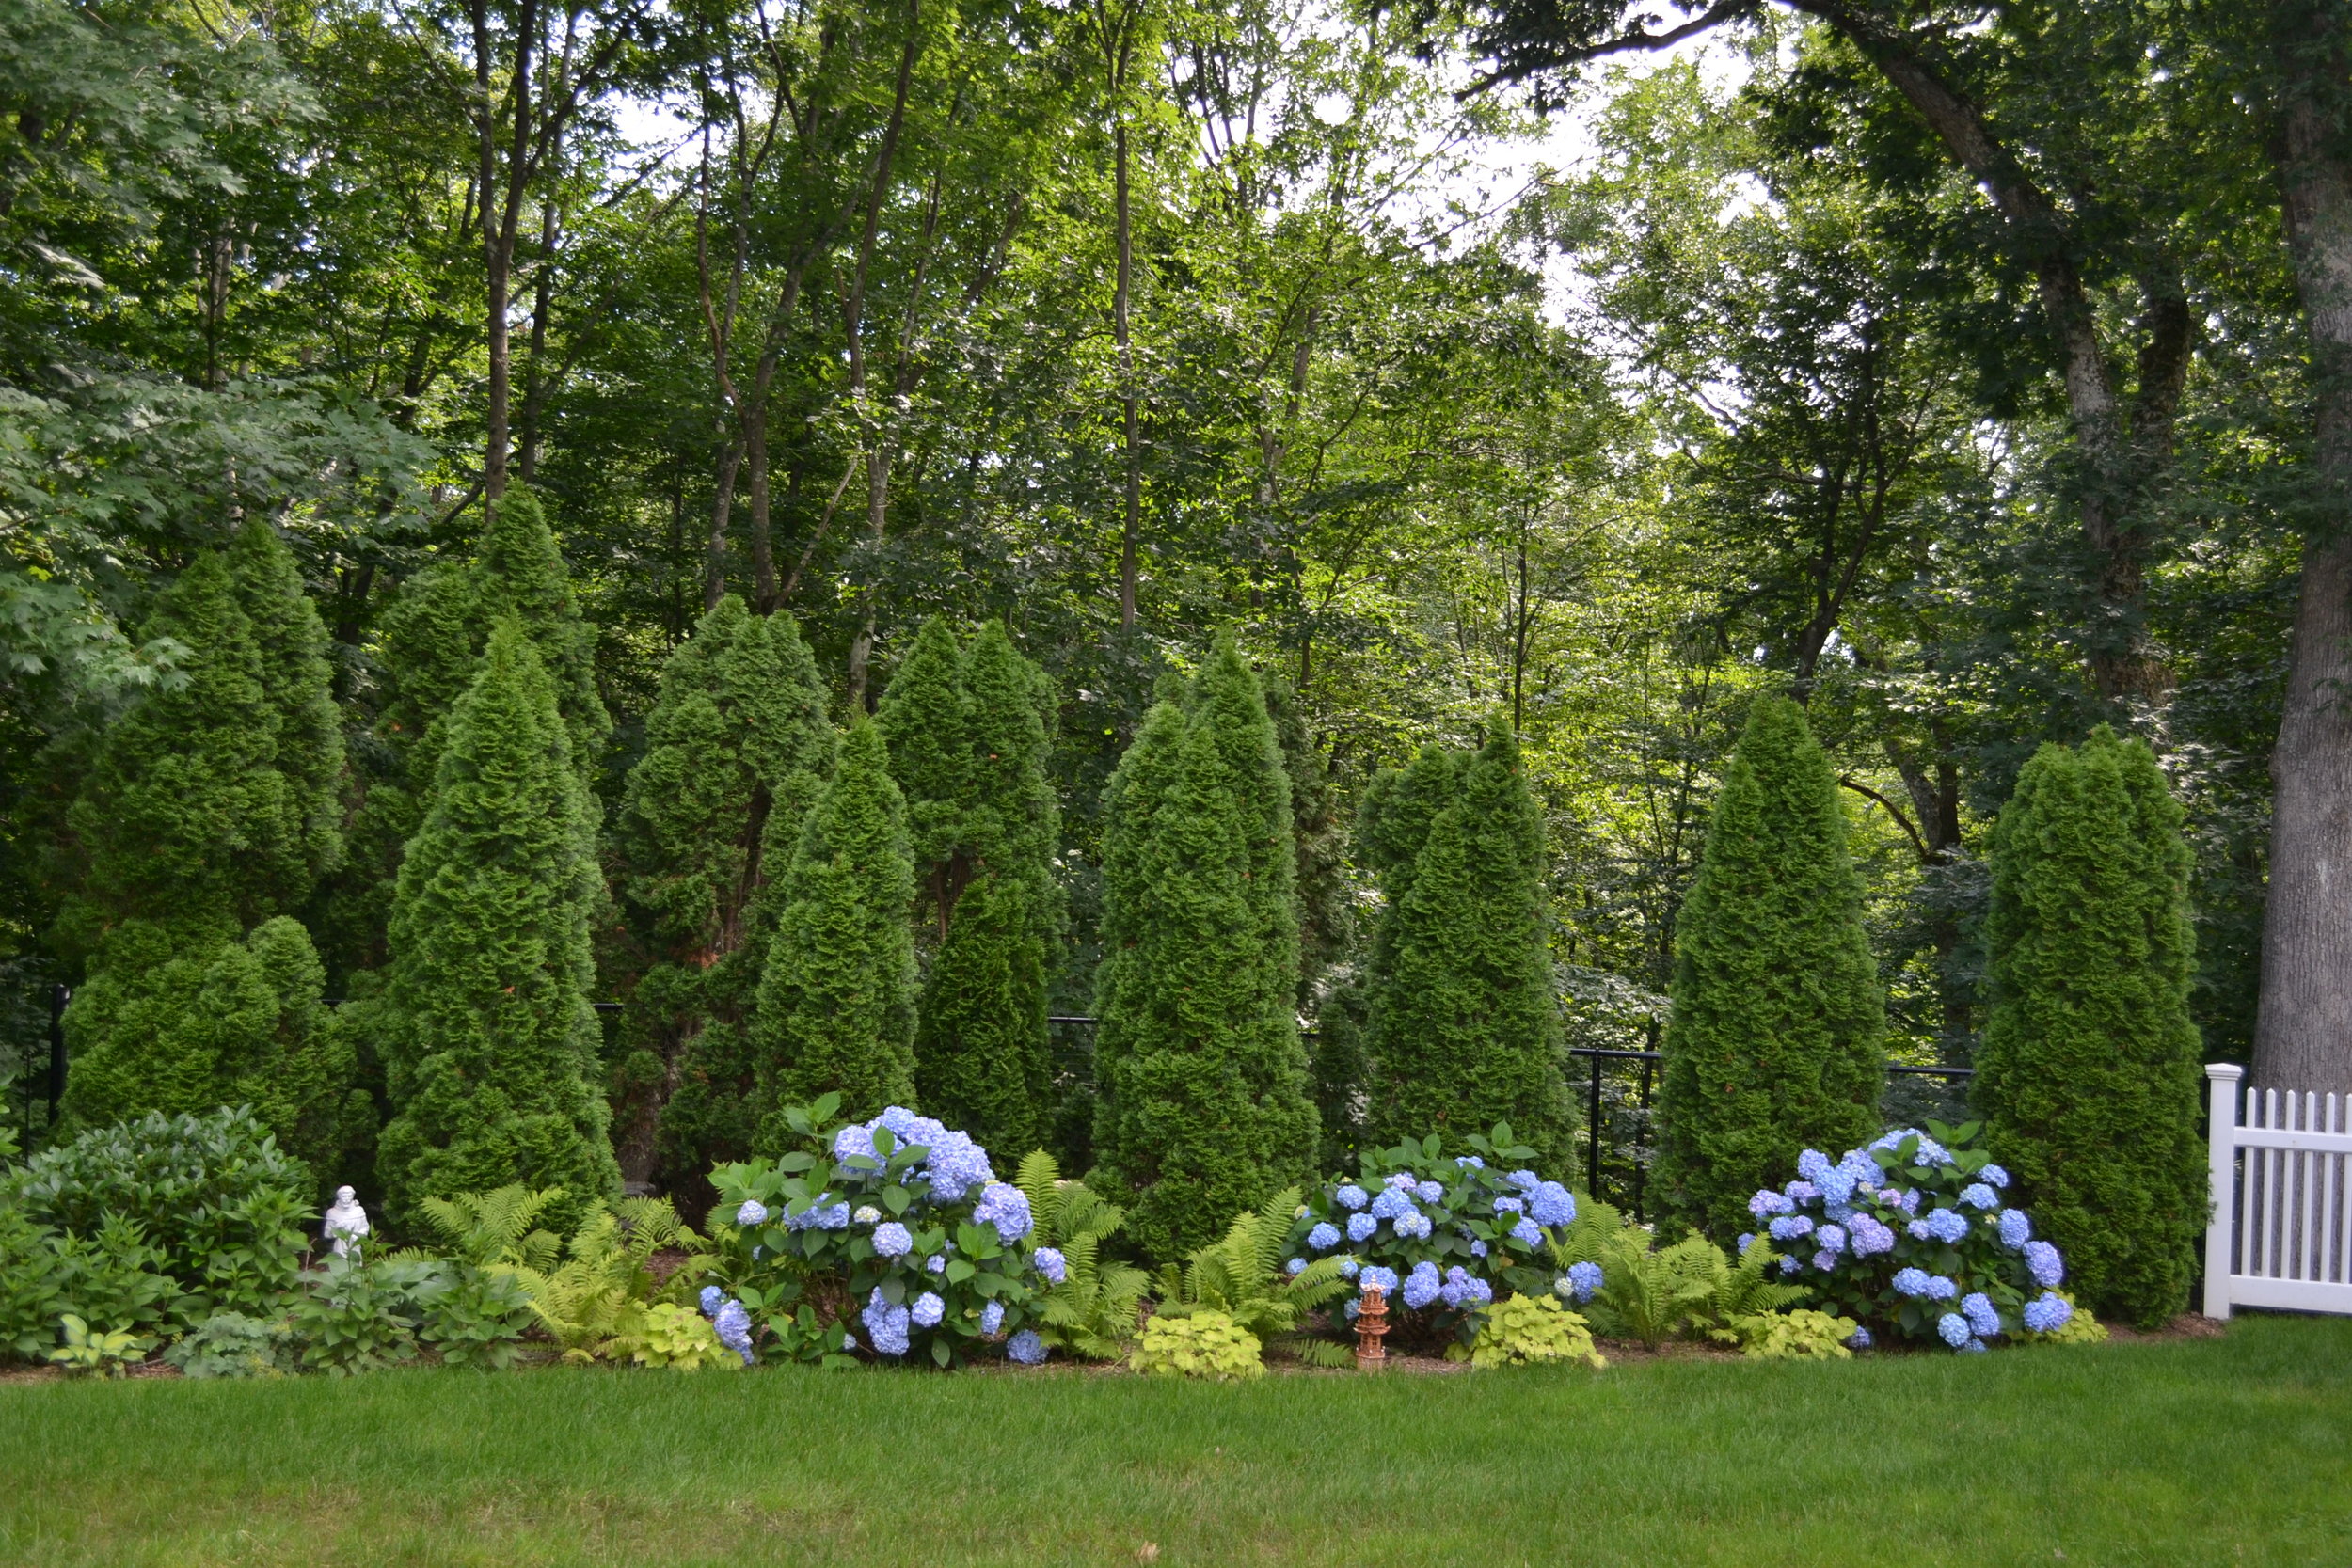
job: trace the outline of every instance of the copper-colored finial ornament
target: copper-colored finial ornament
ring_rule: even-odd
[[[1356,1367],[1360,1371],[1375,1371],[1383,1370],[1387,1359],[1383,1340],[1389,1329],[1385,1290],[1377,1284],[1368,1284],[1361,1288],[1359,1312],[1357,1321],[1359,1338],[1355,1354]]]

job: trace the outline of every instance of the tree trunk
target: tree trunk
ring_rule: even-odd
[[[2352,64],[2352,27],[2334,6],[2289,0],[2272,12],[2282,89],[2280,150],[2286,230],[2310,338],[2315,383],[2314,450],[2328,500],[2323,526],[2306,537],[2280,732],[2273,756],[2273,821],[2253,1067],[2255,1083],[2269,1088],[2352,1091],[2352,508],[2345,501],[2352,489],[2352,154],[2341,128],[2348,96],[2342,86]]]
[[[1120,381],[1124,469],[1124,501],[1119,581],[1120,623],[1122,631],[1136,625],[1140,519],[1140,457],[1138,440],[1138,402],[1131,330],[1132,241],[1129,138],[1121,106],[1115,103],[1115,202],[1116,274],[1114,325]]]
[[[722,449],[716,475],[710,529],[706,546],[704,610],[714,609],[725,591],[726,548],[737,473],[744,451],[739,436],[730,435]]]

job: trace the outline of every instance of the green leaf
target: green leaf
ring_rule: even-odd
[[[882,1204],[894,1215],[903,1215],[911,1203],[911,1196],[905,1188],[893,1184],[884,1190],[882,1196]]]
[[[932,1358],[937,1365],[943,1368],[947,1366],[951,1357],[950,1347],[944,1337],[934,1337],[930,1346]]]
[[[971,1262],[960,1258],[951,1259],[945,1270],[945,1275],[949,1284],[961,1284],[972,1278],[978,1272]]]

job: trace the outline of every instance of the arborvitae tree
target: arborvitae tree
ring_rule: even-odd
[[[569,1212],[618,1191],[618,1173],[606,1133],[609,1112],[596,1082],[600,1031],[590,1002],[594,973],[589,919],[603,898],[584,796],[552,681],[518,623],[497,626],[475,682],[448,716],[428,815],[403,859],[389,928],[393,958],[381,1000],[369,1009],[393,1113],[380,1141],[378,1169],[387,1205],[397,1219],[412,1218],[421,1198],[519,1183],[564,1186]]]
[[[373,1107],[351,1087],[355,1074],[352,1045],[322,1000],[324,970],[300,923],[280,915],[261,924],[248,937],[191,947],[162,925],[135,920],[117,929],[108,941],[108,963],[77,990],[67,1026],[74,1058],[65,1112],[77,1126],[103,1125],[153,1112],[201,1113],[226,1105],[249,1105],[285,1149],[309,1163],[323,1186],[351,1175],[347,1156],[372,1131]]]
[[[1137,1194],[1128,1229],[1150,1257],[1175,1258],[1218,1235],[1233,1214],[1312,1172],[1318,1132],[1295,1022],[1296,927],[1288,784],[1256,680],[1225,639],[1182,708],[1166,702],[1153,711],[1114,778],[1106,799],[1104,959],[1099,979],[1097,1153],[1107,1175]]]
[[[986,623],[964,653],[934,620],[893,681],[877,716],[891,747],[894,772],[907,797],[926,904],[940,935],[917,1016],[917,1087],[928,1110],[1007,1154],[1038,1147],[1044,1132],[1051,1070],[1045,985],[1046,953],[1058,921],[1051,862],[1058,838],[1058,812],[1044,769],[1047,738],[1044,676],[1015,649],[1001,624]]]
[[[574,769],[591,791],[585,801],[592,831],[602,813],[594,792],[612,724],[594,680],[595,629],[580,616],[558,545],[533,493],[512,487],[491,511],[470,563],[439,561],[405,583],[387,611],[373,650],[378,691],[376,722],[354,753],[361,790],[351,826],[349,866],[324,889],[312,918],[332,969],[373,968],[382,963],[390,899],[405,847],[421,826],[444,739],[442,721],[475,680],[492,626],[513,616],[545,665],[569,740]]]
[[[1424,763],[1387,790],[1384,849],[1409,836],[1412,817],[1440,781],[1452,782],[1451,798],[1430,819],[1403,892],[1383,923],[1381,971],[1371,995],[1368,1138],[1379,1148],[1433,1131],[1479,1132],[1503,1121],[1556,1172],[1569,1168],[1574,1115],[1566,1085],[1565,1048],[1547,937],[1543,823],[1524,775],[1516,736],[1498,716],[1483,750],[1455,768]]]
[[[1783,697],[1758,699],[1717,797],[1703,863],[1677,925],[1677,962],[1659,1107],[1660,1155],[1653,1180],[1670,1215],[1724,1241],[1755,1226],[1745,1205],[1758,1188],[1789,1180],[1798,1155],[1808,1147],[1835,1156],[1873,1135],[1883,1078],[1883,998],[1861,915],[1861,886],[1850,860],[1837,781],[1797,705]]]
[[[2201,1048],[2187,1008],[2195,946],[2185,888],[2193,859],[2181,835],[2182,815],[2149,748],[2102,727],[2076,751],[2047,744],[2026,764],[1993,833],[1993,899],[1984,932],[1990,952],[1991,1006],[1976,1062],[1973,1100],[1986,1118],[1988,1148],[2010,1172],[2042,1233],[2062,1250],[2076,1296],[2094,1309],[2154,1327],[2185,1306],[2207,1209],[2207,1176],[2199,1125]]]
[[[274,765],[285,779],[304,867],[297,885],[287,889],[280,905],[290,908],[307,898],[314,882],[342,861],[343,735],[327,658],[328,634],[304,587],[300,570],[290,549],[265,520],[256,517],[241,528],[226,552],[239,603],[251,625],[264,694],[278,718]]]
[[[786,870],[804,816],[832,769],[836,741],[813,660],[789,616],[755,617],[732,594],[708,611],[666,664],[658,698],[645,721],[646,750],[629,776],[617,835],[628,873],[624,891],[644,956],[625,1024],[631,1048],[622,1064],[623,1104],[615,1139],[624,1179],[686,1189],[715,1163],[748,1156],[755,1125],[743,1027],[754,999],[771,922],[763,920],[763,894]]]
[[[834,777],[807,817],[778,901],[776,926],[759,989],[753,1034],[764,1148],[780,1148],[791,1141],[776,1112],[831,1091],[841,1092],[843,1117],[867,1118],[892,1103],[913,1103],[915,966],[908,916],[915,886],[903,800],[889,772],[885,744],[877,726],[860,715],[844,738]]]

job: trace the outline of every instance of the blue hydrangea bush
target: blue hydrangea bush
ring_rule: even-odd
[[[1336,1256],[1343,1275],[1360,1285],[1378,1282],[1387,1291],[1392,1321],[1406,1337],[1422,1332],[1469,1344],[1475,1339],[1481,1313],[1502,1293],[1546,1291],[1553,1275],[1546,1265],[1549,1244],[1576,1218],[1576,1199],[1565,1186],[1531,1169],[1535,1151],[1516,1142],[1507,1124],[1498,1124],[1488,1135],[1472,1134],[1458,1141],[1466,1152],[1449,1153],[1437,1133],[1362,1155],[1359,1176],[1328,1180],[1299,1211],[1291,1235],[1289,1269],[1295,1275],[1315,1259]],[[1355,1317],[1359,1304],[1351,1297],[1343,1313]]]
[[[1898,1129],[1835,1162],[1815,1149],[1800,1155],[1797,1179],[1780,1190],[1761,1189],[1749,1203],[1789,1281],[1809,1287],[1819,1304],[1862,1324],[1851,1342],[1864,1349],[1878,1333],[1973,1354],[2003,1337],[2048,1336],[2064,1327],[2074,1309],[2056,1290],[2065,1275],[2058,1249],[2034,1235],[2030,1214],[2005,1200],[2010,1179],[1984,1151],[1966,1148],[1979,1129],[1974,1122],[1954,1129],[1931,1120],[1927,1130]],[[1742,1251],[1760,1237],[1740,1237]]]
[[[946,1368],[996,1346],[1016,1362],[1042,1361],[1046,1349],[1027,1323],[1042,1288],[1055,1284],[1066,1264],[1055,1248],[1038,1245],[1028,1199],[1018,1187],[998,1180],[986,1150],[965,1134],[896,1105],[873,1119],[820,1131],[839,1104],[836,1095],[782,1117],[806,1146],[775,1158],[720,1165],[710,1178],[722,1199],[709,1221],[714,1251],[702,1305],[726,1344],[743,1357],[844,1364],[862,1354],[882,1361],[927,1360]]]

